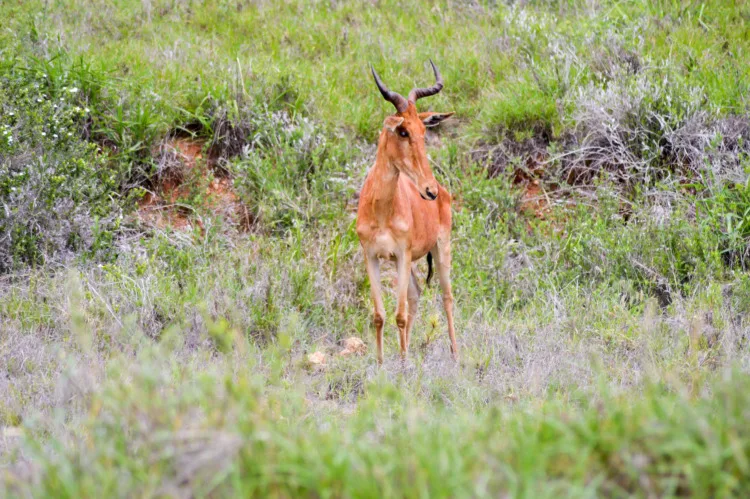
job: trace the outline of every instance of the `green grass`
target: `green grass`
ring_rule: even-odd
[[[0,229],[0,246],[0,496],[30,496],[497,497],[744,496],[750,486],[748,276],[750,122],[746,118],[750,8],[742,2],[459,2],[320,2],[32,0],[0,3]],[[431,84],[430,57],[439,65],[447,84],[440,95],[419,102],[421,110],[456,111],[456,118],[439,129],[429,155],[437,178],[454,194],[453,281],[461,362],[451,362],[438,285],[424,289],[408,362],[399,362],[391,293],[386,296],[385,366],[375,366],[369,292],[351,208],[374,154],[374,141],[390,106],[382,100],[368,74],[371,62],[393,90]],[[148,227],[132,210],[144,190],[158,191],[166,159],[160,148],[174,134],[199,139],[256,221],[243,233],[203,204],[204,178],[177,201],[193,229]],[[523,209],[524,187],[513,180],[522,174],[538,181],[550,205],[541,219]],[[339,357],[342,339],[357,335],[370,347],[365,356]],[[308,354],[325,352],[326,366],[310,365]],[[389,289],[395,273],[387,269],[382,282]],[[64,127],[65,141],[51,140]]]
[[[396,2],[307,3],[283,2],[256,6],[243,2],[183,2],[159,1],[119,3],[66,1],[5,4],[5,12],[13,27],[3,33],[6,51],[25,50],[36,41],[38,55],[52,56],[59,50],[82,57],[114,79],[108,116],[116,120],[121,105],[130,124],[146,118],[163,132],[182,118],[182,109],[195,113],[208,95],[221,100],[234,99],[238,90],[271,107],[309,114],[329,125],[373,139],[386,107],[371,85],[367,64],[375,64],[392,87],[405,93],[411,86],[429,83],[428,58],[437,61],[447,81],[446,91],[424,104],[434,109],[455,110],[471,129],[524,128],[536,120],[552,125],[563,119],[555,105],[593,81],[608,80],[607,67],[632,54],[640,69],[704,91],[708,102],[725,112],[744,110],[747,75],[747,8],[722,2],[604,3],[591,9],[575,5],[516,7],[452,4],[409,5]]]
[[[35,486],[16,482],[17,490],[73,497],[100,495],[172,495],[188,489],[199,495],[300,496],[324,494],[334,496],[492,496],[502,491],[514,496],[532,497],[609,495],[622,498],[639,489],[642,494],[714,496],[740,495],[748,487],[747,376],[736,374],[716,385],[710,396],[691,396],[691,387],[648,385],[637,400],[600,392],[593,401],[582,395],[571,399],[547,402],[543,407],[525,402],[495,406],[473,414],[464,407],[436,407],[419,399],[420,381],[407,371],[390,380],[381,375],[365,382],[356,413],[350,416],[316,409],[303,394],[273,372],[281,366],[271,363],[265,377],[251,374],[228,375],[207,371],[194,378],[202,359],[176,360],[164,347],[155,347],[133,358],[110,358],[103,389],[90,397],[88,414],[79,430],[84,446],[60,457],[32,445],[26,452],[45,469]],[[260,371],[252,345],[244,345],[247,353],[218,358],[213,365],[224,370]]]

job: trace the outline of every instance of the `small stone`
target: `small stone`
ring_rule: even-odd
[[[367,350],[367,346],[360,338],[356,337],[350,337],[345,339],[343,343],[344,349],[338,354],[342,356],[346,356],[354,354],[359,355],[363,355]]]
[[[308,362],[312,365],[325,365],[326,363],[326,358],[324,353],[319,351],[317,351],[307,356],[309,357],[308,358]]]
[[[2,432],[0,433],[3,437],[8,438],[19,438],[23,436],[23,431],[21,427],[11,426],[2,428]]]

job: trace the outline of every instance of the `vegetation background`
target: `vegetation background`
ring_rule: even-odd
[[[747,116],[750,75],[750,6],[741,1],[397,1],[7,0],[0,3],[0,422],[0,495],[15,497],[189,496],[448,497],[745,496],[750,488],[750,251],[750,121]],[[423,294],[409,362],[399,363],[393,317],[386,330],[386,365],[378,370],[373,354],[340,356],[341,340],[356,335],[373,347],[368,287],[354,228],[354,208],[384,116],[393,111],[370,82],[368,62],[398,91],[431,83],[428,58],[440,65],[446,90],[420,104],[423,110],[456,111],[456,118],[428,138],[433,170],[454,195],[454,284],[461,363],[451,362],[438,290],[434,285]],[[326,364],[310,363],[309,353],[326,353]]]

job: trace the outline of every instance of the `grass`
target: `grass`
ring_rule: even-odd
[[[403,92],[430,79],[427,61],[432,56],[439,64],[449,87],[426,106],[455,110],[474,130],[527,127],[529,119],[552,125],[564,118],[554,106],[590,83],[611,79],[610,66],[623,63],[705,92],[708,102],[726,112],[743,110],[747,76],[745,8],[720,2],[696,4],[660,2],[652,5],[608,3],[590,7],[560,3],[558,8],[450,4],[428,7],[391,2],[367,3],[293,3],[268,4],[152,1],[142,4],[129,1],[115,7],[106,2],[97,3],[69,1],[5,6],[14,28],[5,31],[5,45],[12,47],[34,40],[50,30],[60,36],[48,36],[36,44],[38,55],[52,56],[60,49],[85,59],[118,81],[110,113],[115,120],[121,105],[133,123],[140,117],[153,122],[162,132],[180,118],[183,111],[198,113],[207,95],[222,100],[235,98],[236,88],[271,106],[311,115],[332,126],[372,140],[379,125],[384,105],[368,86],[368,62],[381,69],[384,79]]]
[[[2,3],[0,41],[0,282],[0,496],[204,496],[453,497],[744,496],[749,488],[750,436],[747,431],[750,198],[748,194],[748,6],[729,2],[530,2],[510,5],[487,2],[246,2],[65,0]],[[391,295],[387,296],[386,362],[375,366],[369,295],[351,208],[374,154],[373,142],[388,108],[369,80],[368,64],[373,63],[389,86],[402,92],[430,82],[429,57],[439,64],[446,88],[421,108],[458,113],[429,140],[435,176],[454,194],[453,271],[460,363],[451,362],[439,290],[434,284],[423,294],[408,362],[399,362]],[[159,192],[166,145],[177,136],[200,142],[213,175],[230,178],[233,191],[253,215],[254,224],[246,231],[207,208],[203,196],[210,178],[199,178],[177,204],[191,228],[147,226],[134,206],[144,191]],[[357,335],[370,347],[364,356],[340,356],[341,341]],[[531,186],[538,186],[539,217],[527,206]],[[324,367],[307,359],[316,350],[327,355]],[[64,125],[65,143],[50,138]],[[389,268],[382,279],[389,288],[395,272]]]

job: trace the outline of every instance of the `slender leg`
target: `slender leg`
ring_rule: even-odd
[[[373,321],[376,331],[377,357],[378,364],[382,365],[383,361],[383,330],[385,314],[381,291],[380,272],[380,263],[377,257],[370,257],[365,252],[365,257],[368,276],[370,281],[371,294],[374,310],[374,316]]]
[[[439,240],[435,248],[432,252],[434,258],[443,296],[443,301],[448,325],[448,329],[451,345],[451,352],[454,360],[458,360],[458,348],[455,335],[453,312],[453,299],[450,276],[451,260],[450,239],[447,237],[442,240]]]
[[[412,269],[410,275],[408,293],[407,292],[408,300],[408,316],[406,328],[406,344],[407,352],[410,342],[410,336],[417,313],[418,307],[418,301],[421,294],[421,289],[418,283],[414,269]]]
[[[408,348],[407,331],[408,299],[408,291],[410,282],[411,260],[410,253],[405,253],[397,257],[398,282],[397,283],[397,305],[396,322],[399,330],[400,346],[402,358],[406,358]]]

